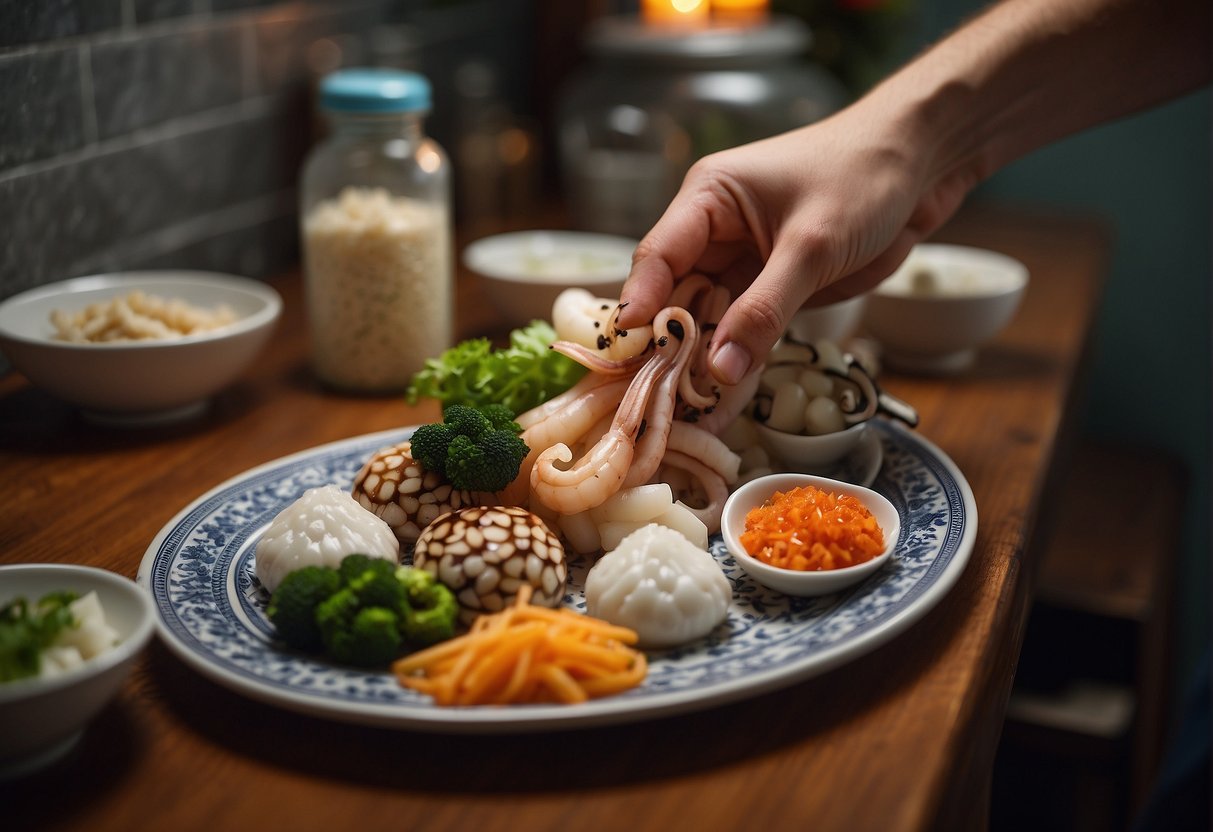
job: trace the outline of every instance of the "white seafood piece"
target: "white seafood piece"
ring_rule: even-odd
[[[591,516],[589,511],[566,515],[560,515],[558,520],[557,525],[572,551],[578,554],[591,554],[601,550],[601,541],[597,525]]]
[[[609,551],[617,547],[623,539],[632,533],[649,525],[659,525],[676,531],[699,548],[707,549],[710,537],[707,527],[690,507],[679,501],[670,504],[664,512],[646,520],[610,520],[597,525],[599,548],[605,551]]]
[[[690,456],[669,450],[665,456],[664,465],[687,471],[699,484],[705,497],[705,504],[701,507],[689,506],[690,510],[707,528],[709,532],[714,533],[719,530],[724,504],[729,494],[728,485],[718,473]]]
[[[674,503],[673,492],[667,483],[653,483],[630,488],[622,489],[601,505],[589,510],[590,517],[597,523],[617,521],[630,522],[648,522],[669,509]]]
[[[644,352],[652,338],[652,327],[646,326],[621,331],[616,325],[619,307],[618,299],[598,298],[585,289],[571,288],[563,291],[553,304],[552,323],[558,339],[572,342],[596,349],[605,357],[616,361],[630,358]]]
[[[640,645],[649,648],[669,647],[684,644],[707,635],[725,619],[732,596],[730,585],[712,556],[670,528],[650,524],[630,534],[596,563],[587,576],[585,591],[588,614],[637,631]]]
[[[308,490],[273,519],[256,547],[255,562],[256,576],[266,590],[272,593],[289,572],[312,565],[336,568],[347,555],[358,553],[398,563],[401,546],[391,527],[383,520],[363,507],[349,494],[331,484]]]

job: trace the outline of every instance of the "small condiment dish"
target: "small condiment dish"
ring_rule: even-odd
[[[262,281],[209,272],[165,270],[106,274],[70,279],[29,290],[0,302],[0,350],[33,384],[80,409],[96,421],[117,424],[159,423],[198,415],[211,397],[232,383],[257,355],[270,336],[283,306],[279,293]],[[73,314],[91,305],[126,297],[137,290],[167,300],[178,299],[201,309],[230,308],[236,320],[215,330],[181,337],[90,343],[56,339],[50,313],[57,310]]]
[[[505,323],[511,326],[523,326],[534,320],[550,320],[555,299],[566,288],[584,288],[598,297],[618,298],[631,267],[631,259],[638,242],[632,238],[596,233],[550,230],[534,230],[496,235],[476,240],[464,249],[462,259],[466,268],[482,277],[487,295]]]
[[[831,465],[844,458],[858,447],[864,436],[868,426],[867,421],[857,423],[840,431],[817,435],[795,434],[777,430],[761,422],[755,421],[761,439],[768,452],[787,466],[802,469],[817,469]]]
[[[975,361],[978,348],[999,333],[1013,318],[1028,284],[1028,270],[1021,262],[1000,253],[972,247],[938,244],[916,245],[902,265],[869,294],[864,316],[864,328],[884,347],[884,363],[902,370],[931,374],[958,372],[967,368]]]
[[[21,564],[0,567],[0,606],[20,596],[33,603],[50,592],[71,591],[81,596],[96,591],[108,625],[118,633],[118,645],[58,675],[0,682],[0,778],[17,776],[47,766],[70,751],[95,715],[114,698],[122,686],[136,657],[148,642],[154,630],[154,611],[150,596],[134,582],[111,571],[85,566],[61,564]]]
[[[784,473],[767,475],[750,481],[735,491],[726,501],[721,522],[722,536],[728,550],[744,571],[762,585],[788,595],[806,597],[825,595],[840,591],[874,574],[890,559],[900,536],[901,521],[898,511],[888,499],[870,488],[812,475]],[[802,571],[773,566],[752,557],[741,542],[747,512],[767,502],[775,493],[811,485],[824,491],[849,495],[860,501],[873,515],[883,532],[886,545],[882,553],[870,560],[854,566],[834,570]]]

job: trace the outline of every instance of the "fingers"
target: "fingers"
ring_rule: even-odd
[[[788,245],[773,252],[764,269],[749,287],[730,305],[715,331],[709,353],[709,366],[715,378],[723,384],[736,384],[758,363],[762,361],[786,329],[791,316],[809,296],[811,289],[810,281],[804,279],[807,261],[801,254]]]
[[[891,245],[869,263],[824,287],[811,295],[815,306],[840,302],[856,296],[872,289],[897,269],[908,255],[913,245],[921,241],[922,235],[907,229],[900,232]]]
[[[631,270],[621,293],[621,302],[626,305],[619,315],[619,325],[624,328],[640,325],[652,320],[668,297],[677,278],[690,272],[702,253],[707,249],[710,238],[710,218],[699,209],[684,188],[676,197],[654,227],[641,241],[634,254]]]

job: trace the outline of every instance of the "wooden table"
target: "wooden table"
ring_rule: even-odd
[[[570,732],[503,737],[441,736],[368,728],[309,718],[247,699],[201,677],[155,641],[140,659],[121,697],[97,719],[73,754],[49,771],[0,786],[0,827],[9,828],[120,830],[386,828],[415,830],[726,829],[902,830],[976,828],[984,823],[993,757],[1013,676],[1030,589],[1032,543],[1063,456],[1108,249],[1099,228],[1083,221],[990,211],[969,213],[939,236],[1005,251],[1027,263],[1033,279],[1018,316],[969,373],[948,380],[886,375],[885,386],[920,409],[920,432],[941,447],[964,472],[976,496],[981,521],[972,560],[951,593],[919,623],[876,652],[823,676],[745,702],[651,722]],[[436,406],[409,407],[399,398],[350,398],[324,392],[309,375],[298,276],[273,281],[287,302],[277,337],[256,367],[217,400],[200,424],[124,432],[95,427],[13,374],[0,383],[0,563],[73,562],[103,567],[133,578],[151,538],[176,512],[210,487],[260,463],[331,440],[434,419]],[[492,328],[491,311],[477,304],[470,277],[462,274],[463,334]]]

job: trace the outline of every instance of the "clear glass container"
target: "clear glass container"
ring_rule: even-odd
[[[423,363],[451,345],[453,330],[453,270],[450,165],[443,149],[425,134],[423,120],[430,108],[430,85],[424,77],[410,72],[376,69],[347,69],[326,75],[320,86],[320,107],[331,123],[327,138],[313,149],[304,166],[301,187],[301,228],[304,274],[314,370],[325,385],[349,391],[384,393],[402,391]]]
[[[847,102],[846,90],[834,77],[805,57],[811,41],[809,29],[797,19],[777,16],[747,24],[723,23],[690,30],[647,25],[636,17],[604,17],[593,23],[587,34],[588,66],[562,90],[557,115],[562,180],[573,221],[578,228],[637,237],[646,233],[663,212],[693,162],[713,152],[780,133],[822,119]]]

